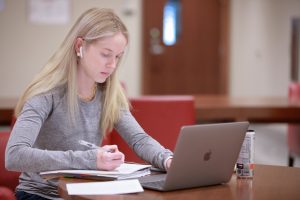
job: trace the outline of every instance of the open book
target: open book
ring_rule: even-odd
[[[136,178],[147,175],[151,174],[150,169],[151,165],[138,164],[128,163],[123,163],[122,165],[114,170],[110,171],[98,170],[62,170],[48,171],[42,172],[40,173],[41,177],[46,178],[44,179],[49,179],[61,177],[71,177],[88,179],[101,180],[120,180]]]

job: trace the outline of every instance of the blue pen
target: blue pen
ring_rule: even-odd
[[[96,145],[83,140],[80,140],[78,141],[79,143],[80,144],[87,147],[91,149],[100,149],[106,152],[112,153],[115,151],[112,149],[108,150],[100,147]]]

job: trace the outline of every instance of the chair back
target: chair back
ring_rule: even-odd
[[[107,133],[109,134],[105,134],[107,135],[103,138],[100,146],[108,145],[112,144],[112,134],[111,133]]]
[[[194,102],[194,97],[185,95],[175,96],[165,96],[143,96],[134,98],[130,98],[130,102],[132,106],[132,110],[131,111],[133,115],[145,131],[148,134],[156,140],[165,147],[173,151],[181,128],[184,125],[190,125],[195,124],[196,120]],[[112,142],[118,145],[119,149],[125,154],[126,161],[135,162],[144,162],[136,156],[136,155],[116,132],[112,132]]]
[[[16,198],[13,191],[10,189],[6,187],[0,186],[0,199],[3,200],[15,200]]]
[[[292,124],[288,124],[288,133],[287,138],[289,153],[291,154],[295,154],[300,155],[300,125]],[[300,82],[294,82],[289,85],[289,91],[288,96],[289,94],[289,100],[292,102],[300,102]]]
[[[10,134],[9,130],[4,132],[0,132],[0,178],[0,186],[5,186],[9,188],[14,191],[19,182],[19,177],[20,173],[18,172],[7,171],[5,167],[5,151],[6,147]]]

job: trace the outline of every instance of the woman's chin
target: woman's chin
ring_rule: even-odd
[[[98,79],[94,82],[100,83],[102,83],[106,82],[107,78],[100,78],[102,79]]]

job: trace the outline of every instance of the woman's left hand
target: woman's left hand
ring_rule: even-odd
[[[166,168],[167,172],[170,167],[172,162],[172,158],[169,158],[166,162]]]

